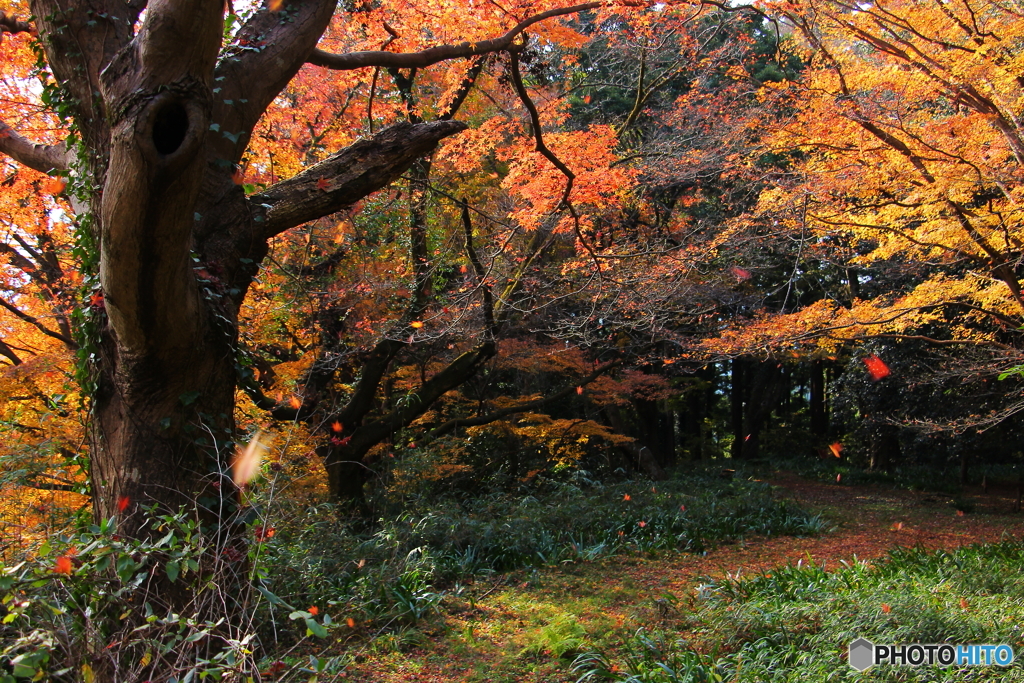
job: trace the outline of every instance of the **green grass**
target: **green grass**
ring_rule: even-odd
[[[281,519],[260,560],[266,588],[292,605],[331,605],[333,614],[349,616],[380,629],[414,625],[434,612],[443,593],[476,576],[524,568],[598,559],[611,554],[678,550],[702,553],[719,543],[753,535],[810,535],[824,531],[825,522],[775,498],[769,486],[745,480],[728,481],[712,476],[691,476],[664,482],[625,482],[609,486],[556,484],[528,495],[492,494],[473,499],[441,499],[423,503],[391,520],[381,520],[373,532],[359,532],[334,516],[329,508],[316,508]]]
[[[617,647],[582,654],[574,664],[581,681],[672,683],[687,681],[1024,681],[1024,667],[1019,660],[1009,667],[909,667],[877,666],[861,674],[846,664],[848,643],[862,636],[877,644],[904,643],[1009,643],[1020,658],[1024,652],[1024,543],[1017,541],[963,548],[953,552],[927,552],[920,550],[894,550],[885,561],[873,566],[855,561],[829,573],[814,565],[787,566],[745,579],[707,580],[697,591],[695,611],[681,616],[673,625],[641,630]]]

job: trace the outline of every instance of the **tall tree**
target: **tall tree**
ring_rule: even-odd
[[[229,467],[235,448],[234,402],[240,362],[238,315],[274,237],[351,205],[399,177],[443,139],[467,128],[447,115],[426,123],[419,115],[296,168],[282,180],[279,165],[264,188],[247,189],[240,168],[258,125],[306,64],[337,71],[392,69],[396,78],[410,77],[401,71],[501,51],[522,51],[525,29],[541,29],[539,22],[597,6],[543,8],[525,3],[511,11],[490,8],[470,15],[454,5],[446,10],[451,20],[427,30],[402,4],[383,5],[369,18],[358,9],[336,15],[334,1],[275,1],[226,22],[222,5],[184,0],[83,3],[42,0],[30,3],[31,23],[3,14],[4,48],[30,55],[29,36],[39,36],[39,63],[11,60],[7,76],[15,82],[34,72],[44,82],[44,99],[71,128],[67,139],[32,141],[3,122],[0,152],[26,167],[64,181],[49,191],[71,200],[63,215],[74,213],[74,241],[56,265],[47,262],[43,237],[24,239],[35,228],[18,224],[10,234],[22,244],[6,250],[10,263],[65,283],[62,296],[53,296],[54,317],[42,320],[10,301],[11,314],[78,353],[80,377],[92,399],[91,460],[93,506],[98,517],[120,516],[122,533],[136,533],[138,506],[155,503],[168,511],[200,501],[208,519],[222,518],[235,501]],[[411,420],[424,406],[459,382],[493,352],[493,341],[486,338],[423,383],[420,403],[413,401],[389,417],[389,428]],[[357,392],[372,398],[383,372],[417,327],[423,297],[414,297],[414,303],[362,362]],[[340,55],[317,49],[319,40],[331,45],[333,33],[359,35],[354,47],[382,42],[376,32],[405,33],[407,53],[356,49]],[[369,402],[356,400],[337,417],[357,425]],[[436,93],[441,109],[452,104],[465,77]],[[10,106],[4,111],[14,125],[27,120]],[[21,360],[15,349],[3,347],[11,364]],[[51,230],[52,212],[37,230]],[[58,267],[81,275],[77,281]]]

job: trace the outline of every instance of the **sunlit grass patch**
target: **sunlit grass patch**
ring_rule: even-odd
[[[967,547],[952,552],[894,549],[886,560],[873,566],[860,562],[847,563],[830,573],[815,565],[791,565],[746,578],[707,579],[697,590],[694,613],[672,628],[641,629],[614,649],[586,652],[574,662],[581,679],[659,683],[723,680],[750,681],[821,680],[940,681],[990,680],[1023,681],[1024,669],[1019,660],[1010,667],[877,666],[861,674],[846,663],[848,644],[861,636],[877,644],[925,643],[1007,643],[1024,656],[1024,579],[1019,572],[1024,560],[1024,542],[1007,543]]]

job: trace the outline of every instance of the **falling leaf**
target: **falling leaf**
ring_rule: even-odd
[[[829,448],[836,458],[840,458],[842,453],[843,447],[839,441],[830,445]]]
[[[126,510],[130,503],[130,498],[127,496],[123,496],[118,499],[117,508],[119,513],[122,513]]]
[[[361,569],[365,566],[366,562],[366,560],[364,559],[360,559],[357,564],[357,568]]]
[[[630,501],[631,499],[631,498],[630,494],[626,493],[625,495],[624,493],[623,500],[626,501]]]
[[[420,321],[412,321],[410,324],[411,327],[415,329],[419,329],[423,327],[424,323]]]
[[[235,458],[232,466],[234,483],[239,486],[243,486],[253,479],[258,472],[263,457],[269,445],[262,442],[262,432],[257,431],[245,449],[237,448]]]
[[[583,394],[583,390],[582,386],[578,386],[576,389],[576,393],[579,395],[581,395]]]
[[[959,510],[959,508],[956,512],[957,516],[964,516],[965,514],[964,510]]]
[[[334,421],[331,425],[331,430],[336,433],[339,433],[343,431],[343,424],[338,421]]]
[[[652,486],[651,491],[651,492],[656,494],[657,493],[656,489],[657,488]]]
[[[41,190],[45,193],[53,195],[58,195],[64,192],[67,183],[66,179],[58,177],[48,178],[41,183]]]
[[[73,566],[71,558],[65,554],[56,559],[55,568],[56,573],[70,575],[73,570]]]
[[[232,180],[235,185],[242,185],[244,182],[244,175],[242,169],[237,168],[232,175]]]
[[[681,512],[685,512],[686,510],[686,506],[684,505],[680,505],[679,508]]]
[[[891,608],[890,605],[883,603],[881,607],[882,612],[887,614],[891,612]]]
[[[464,274],[468,272],[468,267],[464,264],[462,265],[461,265],[459,269],[460,273]]]
[[[349,617],[345,620],[349,628],[355,628],[356,624],[356,622],[353,617]]]
[[[862,359],[866,367],[872,381],[878,381],[890,375],[892,370],[876,355],[872,355]]]
[[[317,606],[310,606],[307,610],[309,613],[315,616],[319,614],[319,610]]]
[[[902,522],[898,522],[893,525],[892,529],[896,531],[901,531],[904,527],[904,523]]]
[[[752,277],[751,272],[747,270],[737,266],[732,266],[729,270],[738,280],[743,281],[748,280]]]
[[[839,483],[841,482],[841,474],[837,474],[836,478],[836,482]]]
[[[639,521],[638,524],[638,526],[642,528],[646,527],[646,522],[644,521]]]
[[[281,10],[283,6],[283,0],[269,0],[268,9],[272,12],[277,12]]]
[[[589,104],[591,100],[591,95],[585,95],[583,99],[584,103]]]
[[[292,396],[289,400],[289,406],[295,409],[299,409],[302,405],[302,401],[298,397]]]
[[[329,188],[329,183],[324,177],[319,177],[316,183],[316,189],[326,192]]]

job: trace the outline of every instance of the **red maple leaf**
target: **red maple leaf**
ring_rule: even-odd
[[[878,381],[890,375],[892,370],[878,356],[874,354],[862,359],[873,382]]]
[[[316,189],[326,192],[329,188],[329,183],[324,177],[319,177],[316,183]]]
[[[750,279],[752,277],[751,272],[747,270],[737,266],[732,266],[729,270],[738,280],[743,281]]]
[[[123,496],[118,499],[117,508],[119,513],[124,512],[127,507],[129,506],[130,502],[130,498],[127,496]]]

